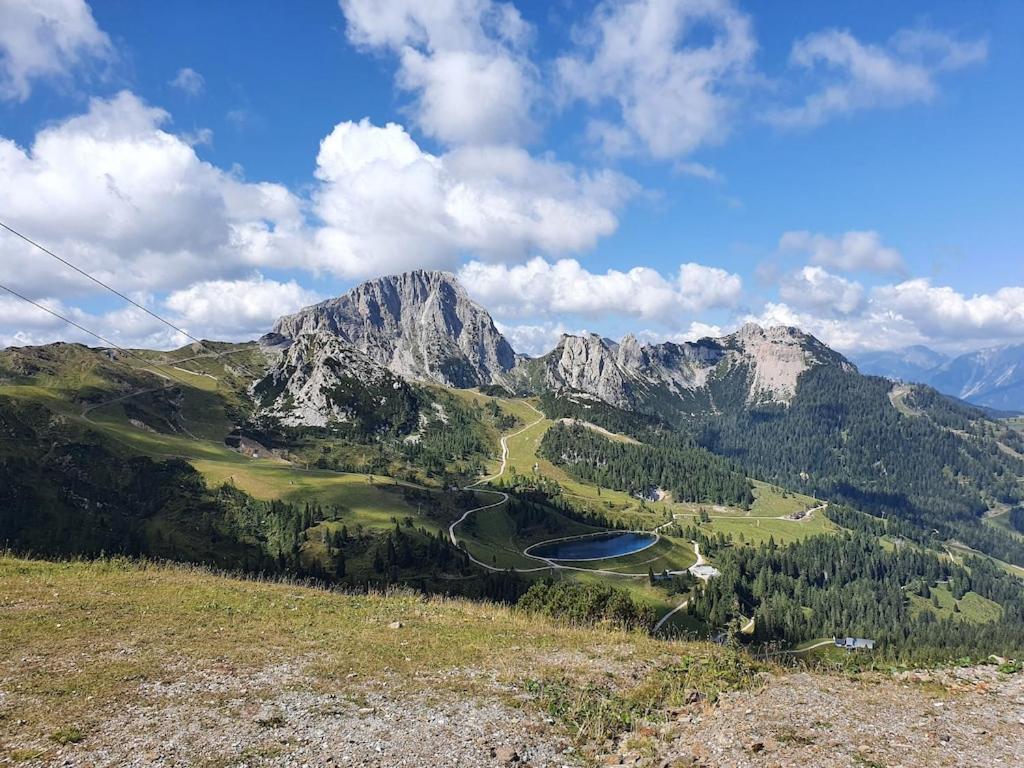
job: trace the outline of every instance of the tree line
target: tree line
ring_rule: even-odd
[[[714,627],[722,627],[741,615],[755,618],[753,643],[781,642],[787,646],[822,637],[854,635],[874,639],[882,652],[902,660],[931,661],[966,655],[977,657],[992,653],[1014,656],[1024,652],[1024,592],[1017,581],[986,558],[971,558],[962,566],[912,543],[887,551],[875,537],[856,530],[833,536],[817,536],[782,547],[771,541],[758,546],[726,547],[717,551],[715,562],[722,575],[704,584],[687,606],[690,613]],[[975,624],[955,615],[941,619],[932,611],[914,607],[910,595],[928,596],[941,583],[946,583],[956,601],[971,591],[1000,605],[999,620]]]
[[[540,445],[541,454],[579,479],[601,486],[623,491],[642,498],[650,498],[657,489],[670,492],[674,501],[711,502],[749,508],[753,501],[752,485],[743,472],[732,462],[702,449],[684,444],[679,438],[665,434],[656,446],[611,440],[584,426],[556,424],[545,433]]]

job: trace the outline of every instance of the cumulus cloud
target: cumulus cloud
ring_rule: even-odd
[[[344,278],[362,278],[417,267],[455,267],[467,253],[483,259],[521,259],[536,252],[557,254],[587,249],[617,228],[617,212],[639,189],[633,181],[612,171],[580,172],[574,167],[509,146],[465,147],[437,156],[423,151],[399,125],[376,127],[366,121],[341,123],[322,142],[308,199],[298,197],[280,184],[249,182],[200,159],[194,151],[195,136],[171,134],[168,114],[126,91],[108,99],[93,99],[86,112],[41,129],[27,148],[0,136],[0,208],[10,223],[90,273],[126,292],[167,293],[217,281],[236,281],[263,267],[329,272]],[[0,238],[0,261],[12,287],[34,296],[72,297],[95,293],[97,287],[32,250],[29,245],[9,236]],[[224,326],[224,333],[242,333],[243,327]]]
[[[984,40],[961,41],[941,32],[929,30],[905,30],[896,34],[884,45],[863,44],[848,31],[832,29],[811,34],[794,43],[790,56],[790,64],[820,78],[821,87],[806,98],[802,105],[772,111],[767,117],[772,123],[787,127],[818,125],[830,119],[860,110],[878,107],[895,107],[913,103],[925,103],[934,99],[939,91],[936,76],[940,73],[959,69],[986,59],[988,46]]]
[[[511,324],[500,322],[495,323],[498,329],[507,339],[515,352],[532,356],[539,356],[552,350],[557,344],[563,334],[572,334],[576,335],[586,333],[586,330],[571,330],[560,322],[547,321],[533,324]]]
[[[954,349],[1021,342],[1024,338],[1024,286],[1006,286],[992,292],[967,296],[948,286],[936,286],[928,279],[917,278],[896,283],[876,286],[861,300],[856,309],[845,314],[828,311],[810,301],[798,302],[793,294],[780,293],[782,301],[766,303],[760,312],[747,315],[741,319],[767,325],[788,325],[800,327],[840,350],[851,352],[866,350],[899,348],[914,344],[925,344]]]
[[[97,25],[87,4],[82,0],[4,0],[0,5],[0,100],[25,101],[31,93],[33,82],[44,78],[69,77],[87,61],[108,59],[114,54],[109,38]]]
[[[883,348],[899,348],[928,341],[912,324],[902,317],[895,316],[869,304],[862,314],[842,317],[821,314],[793,307],[783,302],[769,302],[757,313],[751,313],[742,317],[741,322],[754,322],[765,327],[781,325],[796,327],[811,334],[832,347],[846,353]]]
[[[361,277],[417,267],[454,267],[461,255],[469,252],[484,258],[520,258],[533,249],[556,254],[587,249],[618,227],[616,212],[637,190],[635,182],[613,172],[582,173],[567,164],[532,157],[524,150],[506,146],[461,148],[440,156],[424,152],[400,125],[375,126],[365,121],[340,123],[320,145],[316,174],[321,183],[313,197],[315,211],[325,225],[317,232],[316,266],[346,277]]]
[[[188,67],[184,67],[179,70],[174,78],[168,82],[173,87],[178,89],[190,96],[198,96],[203,90],[206,82],[200,73]]]
[[[162,302],[154,302],[151,296],[136,296],[147,306],[170,322],[195,336],[232,341],[250,340],[266,333],[276,319],[323,299],[318,294],[303,288],[296,281],[280,282],[267,279],[258,273],[246,279],[204,281],[170,293]],[[189,343],[189,339],[137,308],[128,306],[101,313],[90,313],[54,296],[34,299],[48,309],[107,339],[115,345],[130,348],[173,348]],[[74,341],[92,346],[105,345],[102,340],[4,292],[0,297],[0,346],[19,346],[43,344],[58,340]]]
[[[878,231],[848,231],[836,237],[804,231],[787,231],[780,237],[779,250],[805,254],[815,264],[844,271],[901,272],[904,268],[903,258],[897,250],[883,245]]]
[[[348,39],[364,49],[393,51],[399,58],[397,86],[416,95],[411,114],[417,126],[427,134],[448,143],[491,143],[520,140],[533,132],[532,106],[538,94],[537,74],[524,51],[532,30],[512,4],[487,0],[452,0],[444,2],[420,2],[416,0],[339,0],[346,19]]]
[[[597,106],[608,99],[617,104],[622,124],[596,120],[590,127],[590,136],[600,140],[607,153],[620,154],[641,147],[657,158],[677,157],[705,144],[720,143],[728,133],[734,106],[733,93],[747,75],[757,47],[750,19],[729,0],[634,0],[601,3],[580,33],[580,51],[559,59],[556,64],[560,84],[568,100],[580,99]]]
[[[215,280],[196,283],[185,289],[172,292],[163,303],[179,321],[175,323],[194,335],[200,332],[211,338],[233,340],[250,339],[264,334],[280,316],[291,313],[322,300],[322,296],[299,285],[296,281],[280,282],[266,279],[259,273],[250,278],[235,280]]]
[[[647,329],[639,331],[634,335],[641,341],[647,343],[673,342],[680,344],[687,342],[693,342],[703,338],[719,338],[726,334],[722,326],[693,320],[686,329],[682,330],[669,332]]]
[[[591,332],[584,328],[571,328],[558,321],[545,321],[540,323],[512,324],[496,322],[499,330],[509,341],[515,351],[535,357],[551,351],[557,345],[563,334],[584,335]],[[683,343],[696,341],[708,337],[716,338],[724,335],[723,327],[694,320],[685,329],[675,331],[669,330],[643,329],[633,334],[640,342],[653,344],[665,342]]]
[[[188,339],[135,307],[126,307],[102,313],[90,313],[54,297],[43,297],[34,300],[50,311],[34,307],[7,293],[0,295],[0,347],[40,345],[60,340],[80,343],[92,346],[112,345],[129,348],[168,348],[182,346]],[[107,340],[103,341],[80,328],[86,328]],[[72,325],[50,313],[55,313],[82,327]]]
[[[1003,287],[992,293],[965,296],[949,286],[934,286],[929,279],[912,279],[898,284],[878,287],[873,291],[873,303],[910,322],[926,336],[961,339],[1024,338],[1024,287],[1015,286]]]
[[[782,299],[798,307],[808,308],[831,314],[849,314],[861,307],[864,291],[862,285],[832,274],[821,267],[813,266],[807,266],[787,276],[782,280],[778,293]]]
[[[248,183],[199,159],[189,142],[163,129],[169,115],[124,91],[113,98],[92,100],[86,113],[41,129],[28,149],[0,136],[0,208],[9,222],[84,269],[126,291],[156,291],[181,288],[197,280],[230,276],[261,265],[288,263],[299,250],[303,224],[300,201],[280,184]],[[66,296],[95,288],[11,236],[0,238],[0,262],[13,285],[34,294]]]
[[[41,309],[29,305],[21,299],[6,292],[0,292],[0,327],[9,326],[19,326],[26,331],[56,328],[66,324],[58,318]],[[46,308],[66,317],[74,311],[66,306],[58,299],[44,296],[34,300]]]
[[[515,317],[567,314],[600,317],[611,313],[670,323],[680,312],[695,312],[717,307],[729,307],[737,304],[742,292],[742,282],[739,276],[721,269],[692,263],[682,264],[674,279],[667,279],[655,270],[647,267],[635,267],[625,272],[611,269],[602,274],[590,273],[575,259],[563,259],[553,262],[537,257],[522,265],[490,264],[473,261],[463,266],[457,274],[472,296],[500,316]]]

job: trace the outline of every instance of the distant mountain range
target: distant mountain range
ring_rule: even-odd
[[[862,373],[881,376],[900,381],[925,383],[932,372],[950,360],[949,356],[922,345],[916,345],[898,349],[864,353],[855,357],[854,361]]]
[[[948,356],[923,346],[913,346],[898,350],[869,353],[858,356],[855,361],[861,372],[907,382],[925,383],[944,393],[957,397],[975,405],[1003,411],[1024,411],[1024,344],[987,348],[953,357]]]
[[[264,406],[292,424],[320,425],[345,415],[344,410],[332,411],[316,388],[335,387],[340,378],[383,380],[370,369],[378,367],[402,379],[455,387],[498,386],[514,394],[548,393],[595,399],[616,408],[664,414],[716,412],[727,402],[788,404],[796,393],[798,379],[806,369],[826,363],[848,369],[851,362],[810,335],[795,328],[763,328],[750,324],[727,336],[686,343],[642,344],[630,334],[618,342],[594,334],[564,335],[552,351],[534,359],[516,353],[484,308],[474,301],[451,273],[418,270],[365,282],[345,294],[281,318],[263,341],[266,348],[280,350],[301,337],[304,343],[281,356],[262,388]],[[905,382],[924,384],[978,406],[1004,411],[1024,411],[1024,345],[985,349],[955,357],[918,345],[902,349],[861,354],[855,361],[860,372]],[[309,367],[330,358],[333,369],[309,379]]]
[[[498,386],[514,394],[548,394],[601,401],[615,408],[672,416],[678,413],[711,413],[720,410],[718,399],[737,404],[788,403],[795,396],[800,375],[813,365],[832,364],[852,372],[853,366],[843,357],[798,328],[763,328],[750,323],[731,335],[688,343],[642,344],[630,334],[618,342],[592,334],[563,336],[553,351],[534,359],[516,354],[484,308],[473,302],[454,276],[445,272],[419,270],[369,281],[343,295],[281,318],[262,342],[265,349],[278,355],[276,363],[256,390],[266,411],[284,420],[285,424],[317,426],[349,418],[348,408],[333,402],[330,394],[346,379],[371,382],[382,392],[398,392],[389,385],[381,388],[385,372],[404,379],[457,387]]]
[[[654,488],[693,502],[750,501],[750,477],[781,490],[826,500],[860,534],[926,543],[936,536],[1024,567],[1024,541],[986,517],[1024,504],[1024,436],[1012,424],[928,386],[863,375],[847,358],[798,328],[747,325],[728,335],[685,343],[644,344],[631,335],[616,341],[593,334],[563,335],[551,351],[533,358],[516,353],[489,315],[448,272],[417,271],[371,280],[337,297],[284,317],[257,344],[199,343],[171,352],[110,350],[63,344],[0,350],[0,543],[59,555],[117,552],[182,559],[242,570],[350,579],[348,583],[399,583],[406,577],[498,597],[514,586],[504,578],[463,580],[471,565],[450,534],[469,499],[450,491],[476,481],[493,463],[501,434],[531,426],[533,458],[509,467],[509,481],[524,489],[521,504],[510,505],[509,530],[543,528],[548,538],[579,525],[568,493],[518,473],[544,461],[587,468],[600,485],[633,498]],[[956,393],[1006,409],[1019,385],[1011,349],[942,361],[925,348],[890,357],[906,379],[924,372]],[[587,515],[629,510],[604,496],[579,509]],[[318,509],[328,484],[340,492],[337,510]],[[587,433],[556,433],[562,421],[588,425]],[[378,535],[360,534],[354,525],[383,525]],[[542,498],[557,504],[536,518]],[[341,518],[356,535],[338,535]]]

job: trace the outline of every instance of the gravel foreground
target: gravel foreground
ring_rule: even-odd
[[[861,768],[930,768],[934,766],[1024,766],[1024,674],[1004,675],[989,667],[897,675],[849,677],[801,672],[770,677],[759,691],[725,694],[714,706],[698,702],[634,729],[615,743],[576,746],[561,724],[537,712],[529,700],[497,684],[460,671],[442,673],[445,685],[434,688],[424,679],[416,695],[389,689],[388,680],[346,680],[339,694],[286,665],[243,674],[228,667],[177,673],[173,684],[144,683],[131,702],[110,711],[76,743],[35,745],[46,753],[33,757],[24,743],[19,765],[101,766],[540,766],[602,765],[743,767],[850,766]],[[0,705],[6,713],[18,709],[14,694],[0,694]],[[462,676],[473,693],[452,694],[453,681]],[[8,732],[8,746],[17,742],[17,722]]]

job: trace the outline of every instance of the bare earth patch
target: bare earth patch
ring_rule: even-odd
[[[593,628],[574,628],[498,606],[409,594],[341,594],[288,583],[245,581],[182,566],[110,561],[48,563],[0,556],[0,766],[411,766],[706,766],[710,768],[837,767],[841,768],[1024,767],[1024,673],[1003,673],[992,667],[900,674],[790,672],[732,649]]]
[[[775,678],[763,691],[724,693],[717,706],[702,715],[681,714],[656,751],[673,760],[668,764],[722,766],[799,766],[887,768],[929,768],[933,766],[1024,766],[1024,675],[1003,676],[990,667],[931,674],[914,674],[902,682],[886,675],[872,675],[853,680],[837,675],[798,673]]]
[[[786,766],[921,768],[936,766],[1019,766],[1024,764],[1024,675],[1004,675],[988,667],[937,673],[862,676],[856,679],[830,674],[797,673],[774,676],[758,691],[723,693],[715,705],[699,701],[633,728],[613,743],[575,746],[560,724],[540,713],[528,698],[494,681],[471,680],[471,671],[439,672],[436,688],[428,682],[415,694],[383,678],[366,681],[347,680],[335,690],[288,663],[252,672],[223,668],[174,672],[172,683],[145,682],[124,706],[111,709],[76,743],[22,742],[14,754],[20,765],[113,766],[195,765],[211,766],[344,765],[383,766],[565,766],[588,765],[781,767]],[[17,710],[17,694],[0,697],[5,711]],[[461,676],[474,693],[453,693]]]
[[[353,685],[350,680],[337,693],[285,664],[249,674],[227,669],[180,672],[172,683],[144,683],[126,705],[114,708],[75,743],[57,744],[51,739],[20,744],[16,756],[20,765],[111,766],[199,765],[206,766],[349,765],[382,766],[479,766],[524,763],[536,766],[575,765],[571,743],[554,732],[551,720],[503,701],[499,691],[485,698],[442,691],[410,694],[390,687],[386,679]],[[16,709],[16,700],[6,703]]]

